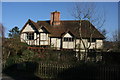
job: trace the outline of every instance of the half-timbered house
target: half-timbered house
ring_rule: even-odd
[[[84,51],[84,47],[83,44],[80,39],[80,33],[78,27],[80,26],[79,24],[81,21],[81,36],[83,40],[84,41],[86,46],[90,46],[88,45],[91,44],[90,49],[102,49],[103,45],[103,39],[105,38],[91,23],[87,20],[80,20],[82,21],[76,20],[60,20],[60,12],[59,12],[56,11],[51,13],[51,19],[46,21],[39,21],[35,22],[29,19],[23,27],[20,33],[21,42],[26,42],[28,45],[42,47],[51,47],[58,50],[65,49],[77,50],[79,47],[78,45],[80,44],[81,51]],[[91,38],[93,39],[90,42],[91,31],[94,31]],[[90,27],[91,24],[91,29]]]

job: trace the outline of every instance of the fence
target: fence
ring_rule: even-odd
[[[44,78],[54,78],[58,77],[58,74],[66,70],[67,69],[71,68],[72,66],[73,65],[64,64],[60,65],[62,64],[57,64],[47,63],[49,64],[43,63],[39,63],[38,72],[37,71],[38,75],[39,75],[43,77]]]
[[[61,64],[51,64],[39,63],[39,66],[37,74],[41,77],[44,78],[56,78],[60,80],[74,80],[72,79],[77,80],[119,80],[120,72],[120,66],[118,65],[95,65],[89,66],[91,65],[84,65],[76,66],[65,64],[59,65]]]

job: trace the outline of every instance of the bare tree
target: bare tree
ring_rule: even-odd
[[[115,30],[112,35],[112,40],[113,42],[117,42],[119,40],[118,35],[118,30]]]
[[[120,47],[120,43],[119,38],[120,32],[119,34],[118,30],[115,30],[112,35],[112,40],[111,38],[113,45],[112,50],[115,52],[120,52],[120,49],[119,51]]]
[[[85,53],[84,57],[86,58],[84,58],[86,61],[87,57],[87,53],[91,45],[92,39],[95,32],[95,29],[92,30],[92,24],[95,26],[97,26],[97,29],[100,30],[100,29],[103,25],[105,21],[104,16],[106,15],[104,13],[100,13],[97,9],[96,11],[96,7],[94,3],[78,3],[76,4],[75,5],[75,6],[72,11],[72,15],[75,19],[79,20],[79,27],[78,25],[77,30],[79,30],[80,43],[79,45],[80,47],[81,43],[82,43],[84,47]],[[86,43],[87,42],[83,40],[82,31],[82,20],[88,20],[90,22],[88,27],[89,27],[90,34],[88,35],[90,35],[89,39],[90,41],[89,45],[85,45]],[[81,49],[79,46],[79,52],[81,52],[80,49]]]

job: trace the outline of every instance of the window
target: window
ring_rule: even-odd
[[[34,40],[34,33],[27,33],[27,39],[30,40]]]
[[[96,42],[96,39],[92,38],[91,42]],[[88,42],[90,42],[90,39],[88,39]]]
[[[66,37],[65,36],[64,41],[68,41],[71,42],[75,40],[72,38]]]
[[[41,40],[47,40],[47,34],[45,33],[41,33]]]

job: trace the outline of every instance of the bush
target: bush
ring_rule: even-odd
[[[13,55],[15,56],[10,56],[7,60],[6,59],[5,68],[17,63],[17,62],[19,58],[19,56],[17,55]]]
[[[70,64],[73,63],[71,64],[76,63],[77,59],[75,56],[75,52],[71,51],[61,51],[60,54],[60,60],[61,62],[70,63]]]

